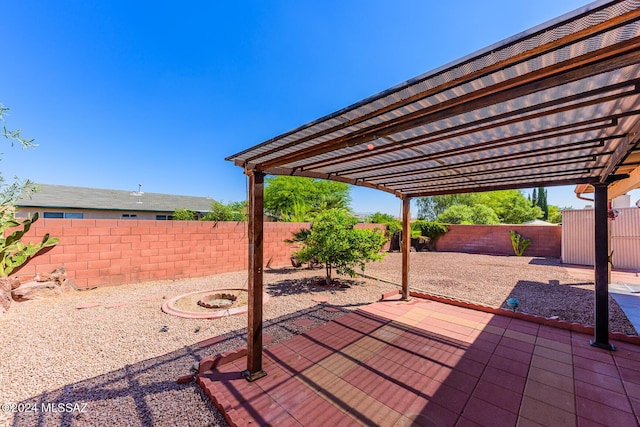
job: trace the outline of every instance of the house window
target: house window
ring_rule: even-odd
[[[173,216],[171,215],[156,215],[156,220],[172,220],[173,218]]]
[[[135,219],[137,218],[137,214],[122,214],[122,218],[125,219]]]
[[[59,218],[74,219],[83,219],[84,215],[83,213],[75,212],[45,212],[47,211],[43,212],[43,217],[46,218],[56,218],[61,219]]]
[[[64,213],[62,212],[46,212],[46,210],[43,214],[43,217],[46,218],[64,218]]]

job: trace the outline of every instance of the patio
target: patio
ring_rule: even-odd
[[[263,368],[269,374],[259,381],[247,382],[240,374],[246,367],[245,353],[238,353],[236,359],[198,375],[198,382],[232,425],[307,425],[460,426],[637,425],[640,420],[640,346],[614,341],[616,352],[590,347],[588,335],[549,326],[415,298],[410,302],[385,301],[372,304],[264,350]]]

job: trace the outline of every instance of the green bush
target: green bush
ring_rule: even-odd
[[[447,225],[439,222],[431,221],[418,220],[411,224],[412,236],[414,230],[419,232],[421,236],[427,237],[434,241],[439,237],[448,231]]]
[[[425,249],[432,251],[435,250],[435,243],[440,236],[448,231],[447,225],[438,222],[419,220],[411,223],[411,239],[417,239],[417,241],[411,243],[418,251]]]
[[[196,220],[196,216],[194,211],[187,209],[179,208],[181,209],[175,209],[175,210],[172,216],[174,221],[175,220],[186,221],[191,221]]]
[[[247,221],[247,201],[237,202],[230,202],[226,204],[213,200],[211,203],[211,211],[205,214],[201,219],[205,221]]]
[[[293,254],[299,262],[319,262],[325,264],[326,274],[326,283],[331,285],[332,279],[331,275],[334,268],[339,274],[345,274],[353,277],[357,266],[364,272],[366,262],[380,260],[385,256],[381,251],[388,238],[376,230],[354,228],[358,221],[354,216],[341,209],[329,209],[317,215],[314,219],[308,233],[294,233],[294,240],[302,244],[302,248]]]
[[[437,217],[437,221],[442,223],[455,224],[473,224],[473,218],[474,214],[473,210],[470,206],[464,205],[452,205]]]
[[[377,224],[384,224],[386,227],[387,237],[391,238],[397,236],[401,233],[402,229],[401,221],[392,216],[393,215],[377,212],[369,217],[367,222]]]

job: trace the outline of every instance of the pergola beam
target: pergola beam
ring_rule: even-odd
[[[589,173],[594,170],[598,170],[603,168],[603,166],[599,166],[589,168],[583,167],[565,171],[532,173],[523,177],[515,176],[497,177],[478,179],[469,179],[459,178],[463,181],[458,183],[455,177],[440,178],[431,180],[429,185],[409,185],[400,187],[403,193],[412,193],[418,191],[425,191],[431,188],[438,189],[445,185],[447,189],[455,190],[461,187],[468,192],[469,185],[474,186],[480,191],[487,191],[482,184],[492,185],[502,183],[506,185],[510,183],[516,183],[521,180],[530,180],[539,177],[540,180],[547,180],[551,181],[554,178],[563,178],[568,179],[572,176],[577,179],[584,175]],[[526,187],[530,187],[528,183]]]
[[[467,177],[471,178],[486,175],[493,175],[497,172],[526,171],[533,170],[540,170],[541,168],[553,166],[563,166],[584,164],[583,169],[592,169],[597,166],[592,163],[597,160],[595,155],[591,154],[586,154],[578,157],[559,160],[552,160],[536,163],[503,167],[496,167],[495,169],[479,170],[464,172],[459,170],[457,165],[453,165],[448,168],[449,175],[441,176],[428,176],[429,171],[428,167],[422,177],[405,180],[399,180],[391,182],[384,182],[380,184],[387,186],[391,183],[404,186],[407,185],[422,184],[426,181],[451,178],[462,178]]]
[[[595,319],[594,332],[594,338],[591,342],[592,346],[609,350],[615,350],[614,346],[609,343],[608,339],[609,327],[608,328],[609,302],[608,288],[609,282],[609,257],[608,210],[607,183],[594,183],[595,193],[595,304],[594,315]]]
[[[526,188],[558,186],[591,183],[593,182],[593,178],[589,177],[587,178],[570,178],[560,179],[556,181],[552,181],[544,179],[538,180],[533,180],[525,182],[517,182],[513,180],[503,183],[492,185],[483,186],[480,191],[509,190],[507,189],[522,189]],[[469,192],[469,188],[448,188],[445,190],[434,190],[426,191],[406,192],[407,196],[414,198],[419,197],[467,193]]]
[[[410,268],[411,231],[410,228],[410,198],[404,197],[402,200],[402,275],[402,300],[408,300],[409,296]]]
[[[505,161],[512,161],[566,153],[573,153],[579,150],[591,150],[595,148],[604,147],[606,141],[620,138],[624,135],[614,135],[604,138],[597,138],[556,145],[552,148],[542,147],[523,151],[511,154],[506,154],[500,157]],[[424,167],[417,170],[409,171],[402,174],[402,177],[418,175],[428,172],[445,170],[452,168],[471,166],[480,166],[495,163],[495,159],[491,157],[480,160],[473,159],[449,164],[447,163],[434,166]],[[392,171],[381,174],[374,174],[368,176],[371,182],[389,177],[392,178],[397,178],[397,172]],[[606,155],[606,153],[598,153],[598,155]],[[589,151],[590,155],[593,152]]]
[[[267,374],[262,368],[262,334],[263,312],[263,213],[264,173],[257,171],[247,171],[249,181],[248,244],[249,248],[248,255],[248,301],[247,370],[241,374],[251,382],[263,377]]]
[[[616,100],[629,96],[637,95],[640,90],[640,79],[632,81],[620,83],[573,95],[507,112],[432,132],[427,135],[423,135],[392,142],[388,144],[377,147],[374,155],[378,156],[458,137],[480,132],[500,126],[506,126],[529,120],[549,116],[573,109],[586,107],[604,102]],[[527,134],[520,134],[501,141],[520,139],[527,136],[540,135],[567,129],[573,129],[571,133],[584,132],[584,129],[576,129],[576,127],[613,120],[630,114],[626,112],[621,115],[613,115],[609,117],[600,117],[580,123],[572,123],[551,129],[547,128]],[[296,166],[301,169],[314,168],[324,168],[349,161],[355,161],[370,158],[374,153],[366,152],[336,156],[329,159],[311,161]],[[339,169],[337,173],[353,172],[359,168]],[[586,98],[591,98],[590,100],[577,103],[572,102]],[[615,126],[615,123],[596,127],[601,129],[605,126]],[[615,94],[604,96],[604,93],[616,91]],[[621,93],[617,91],[628,87],[630,89]],[[564,104],[566,104],[562,107],[550,109],[548,108]],[[522,116],[527,113],[534,113],[526,116]],[[504,120],[497,124],[498,120]],[[549,135],[553,137],[558,135]]]

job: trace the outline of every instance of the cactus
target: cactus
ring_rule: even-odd
[[[16,219],[13,214],[12,206],[4,206],[2,209],[0,223],[0,277],[7,277],[15,269],[23,265],[42,250],[56,245],[59,239],[52,237],[47,233],[40,242],[36,243],[30,242],[26,244],[21,241],[23,237],[29,230],[32,224],[37,221],[40,216],[36,213],[30,218],[21,221]],[[5,237],[5,230],[15,227],[22,227],[22,229],[15,230]]]
[[[510,233],[511,241],[514,252],[516,256],[522,256],[531,243],[531,240],[525,238],[513,230],[510,230],[509,233]]]

